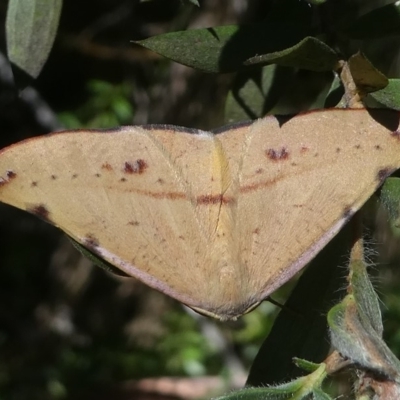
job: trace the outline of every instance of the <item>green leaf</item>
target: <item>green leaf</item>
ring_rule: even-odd
[[[304,371],[313,372],[320,367],[320,364],[314,363],[307,360],[295,357],[293,357],[293,361],[296,366]]]
[[[309,395],[315,390],[318,390],[326,376],[325,364],[320,364],[316,370],[309,375],[301,377],[290,382],[274,386],[255,388],[249,387],[218,398],[217,400],[258,400],[262,399],[267,400],[282,400],[286,399],[297,400],[304,400],[309,399]]]
[[[340,102],[344,94],[344,89],[341,81],[338,75],[335,75],[331,83],[331,85],[326,95],[325,100],[323,107],[324,108],[329,108],[336,107]]]
[[[400,111],[400,79],[389,79],[389,83],[385,88],[375,92],[369,94],[369,97],[373,98],[376,101],[388,108]]]
[[[8,57],[13,64],[35,79],[38,75],[47,59],[53,44],[57,30],[62,6],[62,0],[10,0],[8,4],[6,23],[6,38]]]
[[[347,295],[342,302],[332,308],[328,314],[328,322],[330,330],[332,346],[344,357],[364,370],[375,371],[378,375],[385,376],[398,382],[400,381],[400,363],[391,351],[378,333],[374,329],[365,315],[360,315],[360,309],[353,295]]]
[[[283,91],[287,85],[292,79],[295,72],[291,69],[274,65],[270,65],[262,68],[258,68],[251,71],[238,73],[233,82],[232,88],[227,97],[225,109],[225,122],[230,123],[237,122],[249,119],[255,119],[263,116],[273,108],[281,97]]]
[[[394,177],[390,177],[385,180],[380,192],[380,197],[381,203],[384,208],[387,212],[391,229],[395,236],[398,237],[400,236],[400,178]]]
[[[263,344],[251,367],[247,385],[255,386],[268,385],[298,377],[303,372],[293,364],[293,357],[297,357],[318,363],[325,359],[330,347],[325,314],[332,304],[344,294],[337,288],[344,288],[343,281],[343,272],[338,266],[342,264],[342,255],[347,253],[349,249],[349,228],[345,227],[317,256],[300,278],[296,287],[278,316],[269,335]]]
[[[333,400],[333,398],[329,395],[326,393],[321,390],[323,389],[318,388],[316,389],[314,389],[312,393],[313,396],[313,400]]]
[[[292,395],[301,389],[303,382],[302,378],[294,381],[276,387],[248,388],[242,389],[223,396],[219,397],[213,400],[261,400],[259,399],[268,400],[277,400],[296,399]]]
[[[276,22],[238,26],[234,25],[203,29],[196,29],[169,33],[152,37],[147,39],[135,42],[140,45],[174,61],[205,72],[220,73],[239,71],[246,68],[244,62],[255,55],[272,53],[292,47],[305,37],[310,29],[301,24],[297,25],[292,23]]]
[[[377,91],[384,88],[388,85],[389,81],[387,77],[377,69],[373,65],[365,56],[363,53],[359,52],[358,53],[350,57],[348,61],[350,71],[355,84],[363,93],[368,93]]]
[[[344,34],[353,39],[371,39],[400,34],[400,4],[396,2],[376,9],[362,16],[356,21],[352,23],[350,27],[343,32]]]
[[[317,38],[308,36],[295,45],[289,48],[275,52],[255,56],[246,61],[244,65],[264,65],[273,63],[284,66],[300,68],[315,71],[326,71],[337,70],[339,58],[335,51]]]
[[[360,312],[360,316],[365,316],[379,336],[382,336],[383,331],[383,327],[378,297],[373,287],[367,272],[367,266],[364,260],[351,260],[349,267],[350,272],[349,277],[349,283],[352,288],[352,293],[356,302]]]

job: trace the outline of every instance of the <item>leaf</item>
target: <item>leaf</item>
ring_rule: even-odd
[[[353,80],[357,87],[359,89],[364,93],[374,92],[381,89],[385,88],[389,83],[388,78],[377,69],[373,65],[365,56],[363,53],[359,52],[349,58],[348,62]]]
[[[239,71],[246,68],[243,62],[258,54],[264,54],[276,52],[293,46],[306,36],[308,29],[302,25],[298,25],[279,22],[271,22],[239,26],[235,25],[175,32],[159,35],[143,40],[134,42],[174,61],[205,72],[220,73]]]
[[[392,232],[396,237],[400,237],[400,178],[395,177],[391,177],[386,179],[381,189],[380,196],[381,203],[387,212],[388,217]]]
[[[233,81],[232,88],[227,97],[225,111],[225,119],[226,123],[231,123],[241,121],[248,119],[255,119],[263,116],[273,108],[281,97],[282,92],[293,77],[294,71],[288,68],[274,65],[270,65],[265,67],[246,72],[239,73]]]
[[[294,357],[293,360],[294,364],[299,368],[305,371],[312,372],[313,372],[320,367],[320,364],[314,363],[307,360]]]
[[[353,39],[374,39],[394,35],[400,35],[400,4],[396,2],[376,9],[362,16],[356,21],[352,23],[350,27],[343,32],[344,34]]]
[[[368,276],[366,264],[364,260],[350,260],[349,270],[352,272],[349,275],[349,283],[352,288],[352,293],[357,304],[360,310],[360,315],[364,315],[372,326],[379,336],[382,336],[383,331],[383,327],[381,315],[381,311],[379,305],[379,300],[377,295]]]
[[[323,108],[331,108],[337,106],[340,102],[342,98],[344,93],[344,89],[341,81],[338,75],[335,75],[331,83],[331,85],[325,98],[325,102],[324,103]]]
[[[335,51],[317,38],[308,36],[295,45],[280,51],[255,56],[246,61],[244,65],[264,65],[274,63],[284,66],[294,67],[306,69],[314,71],[326,71],[337,70],[339,58]]]
[[[381,337],[375,330],[369,322],[367,316],[360,316],[360,310],[353,295],[347,295],[342,302],[332,308],[328,314],[328,322],[330,330],[332,346],[344,357],[364,370],[374,371],[379,375],[388,377],[396,382],[400,382],[400,363],[388,347]]]
[[[343,287],[343,273],[338,266],[342,264],[342,254],[346,254],[349,243],[348,236],[349,232],[346,226],[317,256],[300,278],[296,287],[278,316],[270,333],[260,349],[251,367],[247,384],[253,386],[267,385],[298,377],[302,373],[293,362],[293,357],[298,357],[314,362],[321,362],[326,356],[330,347],[327,330],[325,314],[335,300],[341,297],[342,293],[337,287]]]
[[[57,30],[62,6],[62,0],[10,0],[8,5],[6,21],[6,38],[8,57],[13,64],[35,79],[38,75],[47,59],[53,44]]]
[[[262,399],[267,400],[277,400],[296,399],[292,395],[302,388],[303,381],[301,377],[300,379],[275,387],[247,388],[245,388],[217,398],[213,400],[258,400]]]
[[[334,77],[332,73],[324,73],[302,70],[297,71],[291,68],[274,65],[270,65],[262,68],[240,73],[235,78],[227,98],[225,110],[225,122],[229,123],[262,117],[268,114],[291,114],[306,110],[323,108]]]
[[[313,400],[333,400],[333,398],[331,396],[324,392],[319,388],[315,389],[314,389],[312,393],[313,397]]]
[[[258,400],[262,399],[269,400],[282,400],[286,399],[297,400],[304,400],[309,399],[309,395],[315,390],[319,390],[323,381],[327,376],[325,367],[325,364],[320,364],[316,370],[308,375],[301,377],[290,382],[274,386],[255,388],[249,387],[242,389],[214,400]]]
[[[388,108],[400,111],[400,79],[389,79],[389,83],[385,88],[375,92],[369,94],[369,96],[381,104]]]

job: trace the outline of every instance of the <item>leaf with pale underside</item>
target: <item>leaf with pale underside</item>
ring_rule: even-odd
[[[57,31],[62,5],[62,0],[9,0],[6,21],[6,33],[7,51],[9,59],[12,63],[35,79],[39,74],[50,53]]]

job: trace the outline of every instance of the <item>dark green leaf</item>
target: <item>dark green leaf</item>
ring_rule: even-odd
[[[314,37],[306,37],[294,46],[275,52],[255,56],[246,61],[244,65],[263,65],[275,63],[279,65],[300,68],[315,71],[328,71],[337,70],[339,58],[336,52],[331,48],[321,41]]]
[[[344,93],[344,89],[341,81],[338,75],[335,75],[331,83],[331,85],[325,98],[325,102],[324,103],[323,108],[331,108],[337,106],[340,102],[342,98]]]
[[[385,88],[375,92],[368,95],[381,104],[388,108],[400,111],[400,79],[389,79],[389,83]]]
[[[276,23],[267,23],[238,26],[223,26],[212,28],[174,32],[156,36],[137,42],[135,42],[170,59],[180,63],[206,72],[221,73],[238,71],[245,68],[244,62],[255,55],[273,53],[293,46],[303,39],[307,34],[308,29],[301,25],[289,24],[274,22]]]
[[[396,2],[376,9],[362,16],[347,29],[343,32],[352,39],[371,39],[400,34],[400,5]]]
[[[236,76],[232,85],[232,89],[229,93],[227,98],[225,110],[225,119],[226,123],[231,123],[251,119],[255,119],[266,115],[276,104],[282,95],[282,93],[287,85],[293,78],[295,71],[289,68],[273,65],[247,72],[240,73]]]
[[[337,299],[342,296],[342,292],[337,288],[343,288],[343,271],[337,267],[343,263],[342,256],[349,251],[348,228],[345,228],[320,252],[300,278],[298,283],[276,320],[270,334],[263,344],[252,365],[248,379],[247,384],[253,386],[267,385],[295,378],[302,373],[293,363],[293,357],[298,357],[315,362],[320,362],[325,359],[330,347],[327,330],[325,313]]]
[[[62,0],[10,0],[8,4],[6,23],[6,37],[8,57],[13,64],[34,78],[38,76],[43,66],[47,59],[53,44],[57,30],[62,6]]]
[[[251,71],[240,73],[236,76],[226,102],[225,115],[225,122],[229,123],[262,117],[268,114],[294,114],[301,111],[319,108],[323,108],[326,101],[326,97],[331,87],[333,77],[333,73],[324,73],[302,70],[297,71],[292,68],[273,65]]]

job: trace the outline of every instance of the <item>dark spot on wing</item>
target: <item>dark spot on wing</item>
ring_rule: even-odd
[[[27,209],[27,211],[35,215],[43,220],[47,222],[51,222],[49,215],[50,215],[49,211],[46,207],[45,205],[41,204],[40,205],[34,206],[30,208]]]
[[[128,225],[134,226],[138,226],[139,224],[139,222],[135,220],[134,221],[130,221],[129,220]]]
[[[98,246],[99,248],[99,242],[97,238],[92,234],[87,234],[84,240],[84,246],[88,248],[89,250],[94,251],[95,251]]]
[[[37,181],[32,181],[31,183],[31,187],[37,187],[38,183]]]
[[[263,169],[261,168],[258,169],[254,172],[257,174],[261,174],[263,171]]]
[[[302,146],[300,150],[300,153],[303,154],[309,151],[309,148],[305,146]]]
[[[340,153],[341,152],[341,148],[339,147],[336,148],[336,153]]]
[[[52,176],[51,174],[51,178],[52,180],[56,180],[57,178],[57,176],[53,174]]]
[[[157,178],[157,183],[162,184],[166,183],[165,182],[163,179],[159,178],[158,180]]]
[[[103,164],[102,164],[101,168],[106,170],[111,171],[113,170],[112,166],[108,163],[107,162]]]
[[[125,162],[124,168],[124,172],[130,174],[142,174],[146,170],[148,166],[146,162],[142,159],[139,159],[134,162]]]
[[[120,180],[120,182],[125,182],[128,180],[124,177],[123,176]]]
[[[282,149],[272,149],[272,148],[265,151],[266,156],[270,159],[274,161],[285,160],[289,158],[289,153],[285,147],[280,148]]]
[[[76,179],[78,176],[78,174],[73,174],[72,177],[72,179]]]
[[[398,130],[394,131],[391,133],[391,136],[398,140],[400,140],[400,131]]]
[[[344,208],[343,211],[342,217],[346,222],[349,221],[354,214],[354,210],[349,206],[348,206]]]
[[[199,204],[206,204],[204,205],[213,204],[227,204],[233,201],[233,199],[226,197],[221,194],[218,195],[206,195],[198,196],[196,200],[198,205]]]
[[[362,145],[358,144],[354,146],[354,148],[359,149],[362,147],[360,146]]]
[[[96,173],[95,176],[95,177],[99,177],[97,178],[101,177],[101,174],[100,173]]]
[[[378,150],[382,150],[382,147],[379,145],[375,145],[375,149]]]
[[[377,174],[378,185],[380,186],[384,182],[387,177],[393,173],[396,169],[390,168],[383,168],[379,170]]]
[[[7,171],[6,172],[6,178],[0,177],[0,187],[3,186],[8,183],[18,175],[14,172],[10,170],[9,170]]]

